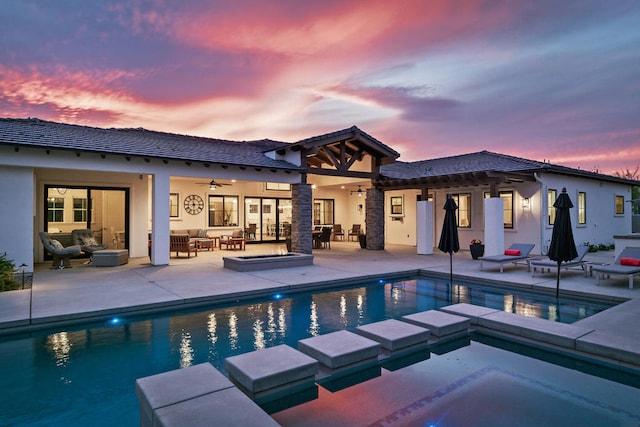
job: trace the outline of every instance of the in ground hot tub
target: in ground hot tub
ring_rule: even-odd
[[[237,271],[243,272],[281,268],[286,268],[313,265],[313,255],[289,252],[285,254],[258,255],[231,257],[223,257],[224,267]]]

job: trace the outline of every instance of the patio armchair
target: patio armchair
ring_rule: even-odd
[[[52,255],[53,259],[51,267],[56,269],[71,268],[70,262],[70,258],[79,256],[82,254],[82,250],[80,246],[76,245],[65,247],[58,241],[51,238],[47,232],[40,232],[39,236],[42,242],[44,249]]]
[[[333,227],[333,238],[335,241],[339,237],[342,239],[340,240],[344,240],[344,231],[342,228],[341,224],[334,224]]]
[[[314,248],[326,248],[330,249],[330,244],[332,231],[332,227],[323,227],[319,233],[314,234]]]
[[[349,240],[351,240],[351,236],[356,236],[356,239],[359,234],[361,234],[361,224],[353,224],[352,228],[349,230],[348,235]]]
[[[82,252],[89,255],[90,259],[89,263],[91,263],[93,259],[93,252],[101,250],[108,249],[108,244],[98,243],[94,235],[92,230],[88,229],[77,229],[72,231],[72,237],[75,245],[81,246]]]
[[[228,250],[229,246],[233,246],[235,251],[237,245],[240,245],[240,249],[245,249],[245,241],[244,234],[243,230],[235,230],[231,235],[221,236],[219,244],[221,249],[224,244]]]
[[[245,230],[245,233],[246,239],[251,240],[255,240],[256,238],[257,228],[257,224],[251,222]]]
[[[197,257],[198,253],[198,249],[196,243],[190,239],[188,234],[170,234],[170,252],[176,252],[176,257],[179,257],[179,252],[187,252],[187,258],[190,258],[192,251]]]

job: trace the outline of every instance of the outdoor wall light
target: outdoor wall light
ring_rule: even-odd
[[[524,209],[528,209],[530,206],[530,199],[527,197],[526,197],[522,199],[522,208]]]

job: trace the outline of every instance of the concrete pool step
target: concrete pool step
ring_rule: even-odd
[[[136,394],[139,400],[140,410],[140,427],[163,426],[209,426],[214,419],[218,425],[269,426],[279,425],[271,417],[239,390],[225,377],[208,362],[184,368],[166,372],[136,380]]]
[[[467,334],[471,322],[469,318],[436,310],[429,310],[408,315],[402,317],[403,321],[422,327],[429,329],[430,333],[436,337],[441,338],[457,334]]]
[[[428,350],[428,342],[431,335],[429,330],[419,326],[393,319],[386,320],[365,325],[358,326],[355,331],[358,334],[375,341],[379,342],[382,348],[382,352],[378,359],[382,360],[392,357],[401,357],[407,354],[423,350]]]
[[[302,352],[319,361],[319,371],[316,378],[319,382],[333,380],[373,368],[379,369],[378,357],[381,352],[381,344],[373,340],[345,330],[334,332],[305,339],[298,341],[298,349]]]
[[[301,352],[286,345],[280,345],[225,358],[224,366],[229,375],[229,379],[249,397],[257,403],[269,407],[268,403],[279,401],[284,405],[286,400],[297,394],[309,396],[309,400],[317,397],[317,388],[315,381],[318,370],[318,362],[313,358]],[[279,403],[273,406],[283,406]]]

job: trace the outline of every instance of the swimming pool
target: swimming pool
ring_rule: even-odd
[[[0,425],[138,425],[138,402],[134,392],[134,379],[207,361],[222,370],[223,358],[283,343],[296,348],[298,339],[343,329],[352,329],[360,325],[460,302],[466,302],[569,323],[606,309],[610,304],[588,302],[575,299],[561,299],[558,306],[554,297],[466,283],[450,286],[446,281],[422,277],[383,283],[374,283],[337,290],[301,293],[293,295],[275,295],[271,298],[234,306],[225,306],[157,316],[126,319],[113,319],[109,322],[35,333],[28,336],[6,337],[0,341],[0,386],[6,397],[0,400]]]

